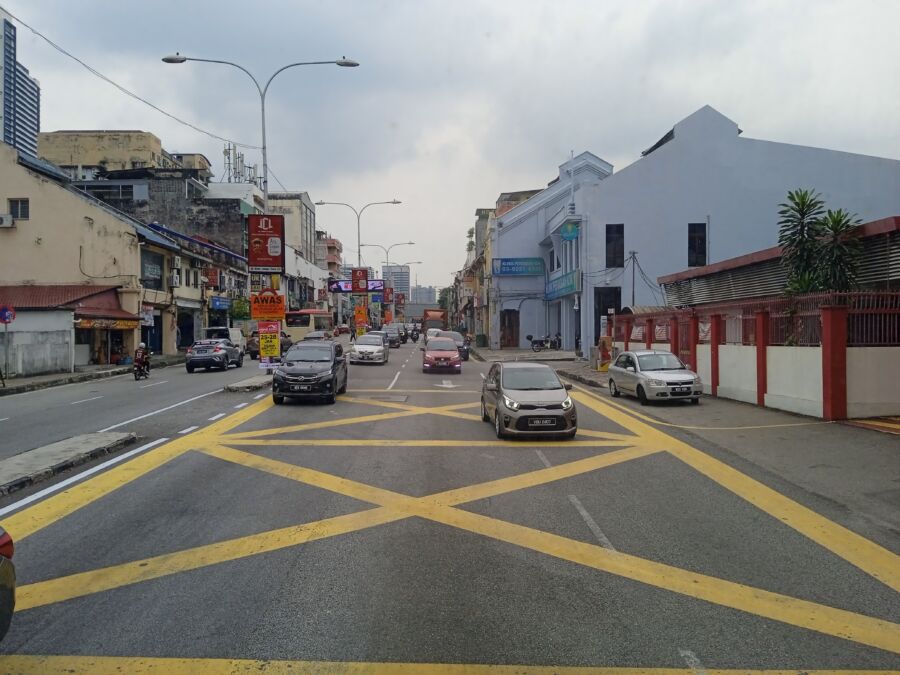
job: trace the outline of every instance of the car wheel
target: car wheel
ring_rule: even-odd
[[[502,424],[499,410],[496,410],[494,417],[494,423],[495,431],[497,438],[502,439],[506,436]]]
[[[699,397],[695,398],[692,398],[691,400],[691,404],[695,405],[699,405],[700,401]]]
[[[186,367],[187,374],[188,372],[189,374],[194,372],[194,367],[189,365],[188,365]]]
[[[256,360],[258,357],[258,353],[254,352],[250,352],[250,356],[251,360]]]
[[[649,401],[644,390],[642,386],[639,385],[636,392],[641,405],[644,406],[648,405]]]
[[[344,380],[341,386],[337,391],[338,394],[345,394],[347,390],[347,377],[345,376]]]
[[[577,428],[565,434],[564,438],[567,440],[573,440],[575,437],[577,433]]]
[[[610,395],[614,398],[620,397],[620,392],[617,387],[614,381],[611,378],[608,383],[609,391]]]
[[[324,397],[324,400],[326,404],[335,404],[336,402],[336,395],[333,393]]]
[[[242,352],[239,357],[237,363],[237,367],[240,368],[243,366],[243,362],[244,356]]]
[[[483,422],[490,422],[491,419],[488,413],[484,399],[482,397],[481,402],[481,414]]]
[[[274,404],[279,405],[283,404],[284,400],[284,397],[280,395],[273,394],[272,398],[274,403]]]

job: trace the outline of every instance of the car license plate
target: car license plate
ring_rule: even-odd
[[[539,427],[540,426],[555,426],[556,421],[555,418],[533,418],[529,420],[529,426]]]
[[[690,387],[689,387],[683,386],[685,387],[674,387],[673,390],[676,393],[685,393],[690,392]]]
[[[195,350],[194,354],[207,354],[208,352],[208,350]]]
[[[291,388],[290,386],[291,391],[309,391],[311,387],[309,386],[311,385],[291,385]]]

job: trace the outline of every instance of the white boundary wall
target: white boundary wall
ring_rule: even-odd
[[[711,394],[711,348],[709,344],[697,344],[697,374],[701,377],[704,394]]]
[[[757,382],[755,346],[749,346],[725,344],[719,346],[719,386],[717,392],[718,396],[757,404]]]
[[[767,349],[767,392],[765,396],[765,405],[769,407],[821,418],[823,413],[822,347],[805,346],[801,347],[770,346]]]
[[[847,417],[852,418],[891,415],[900,415],[900,347],[849,347],[847,351]]]

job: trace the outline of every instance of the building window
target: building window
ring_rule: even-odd
[[[14,219],[25,220],[29,219],[29,199],[25,198],[26,199],[9,199],[8,201],[10,213]]]
[[[162,255],[157,253],[141,249],[141,276],[140,280],[143,287],[148,289],[159,290],[163,290],[163,271],[164,259]]]
[[[707,240],[706,223],[688,223],[688,267],[706,266],[707,262]]]
[[[624,267],[625,254],[624,249],[624,224],[606,224],[606,268],[620,268]]]

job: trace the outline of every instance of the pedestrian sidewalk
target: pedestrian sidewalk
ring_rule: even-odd
[[[46,388],[104,378],[132,372],[132,366],[110,366],[104,365],[82,367],[74,373],[60,373],[23,377],[16,377],[6,380],[6,387],[0,386],[0,396],[18,394]],[[185,360],[185,354],[178,354],[174,355],[153,355],[151,364],[154,369],[165,366],[182,364]]]
[[[536,352],[530,349],[516,349],[510,348],[499,350],[493,350],[486,348],[470,347],[470,353],[477,360],[493,362],[498,361],[526,361],[543,362],[576,361],[575,351],[553,350],[548,350]]]
[[[598,371],[590,366],[589,362],[583,359],[579,359],[571,363],[561,364],[555,364],[555,369],[559,375],[573,380],[589,386],[606,389],[608,380],[607,373]]]

